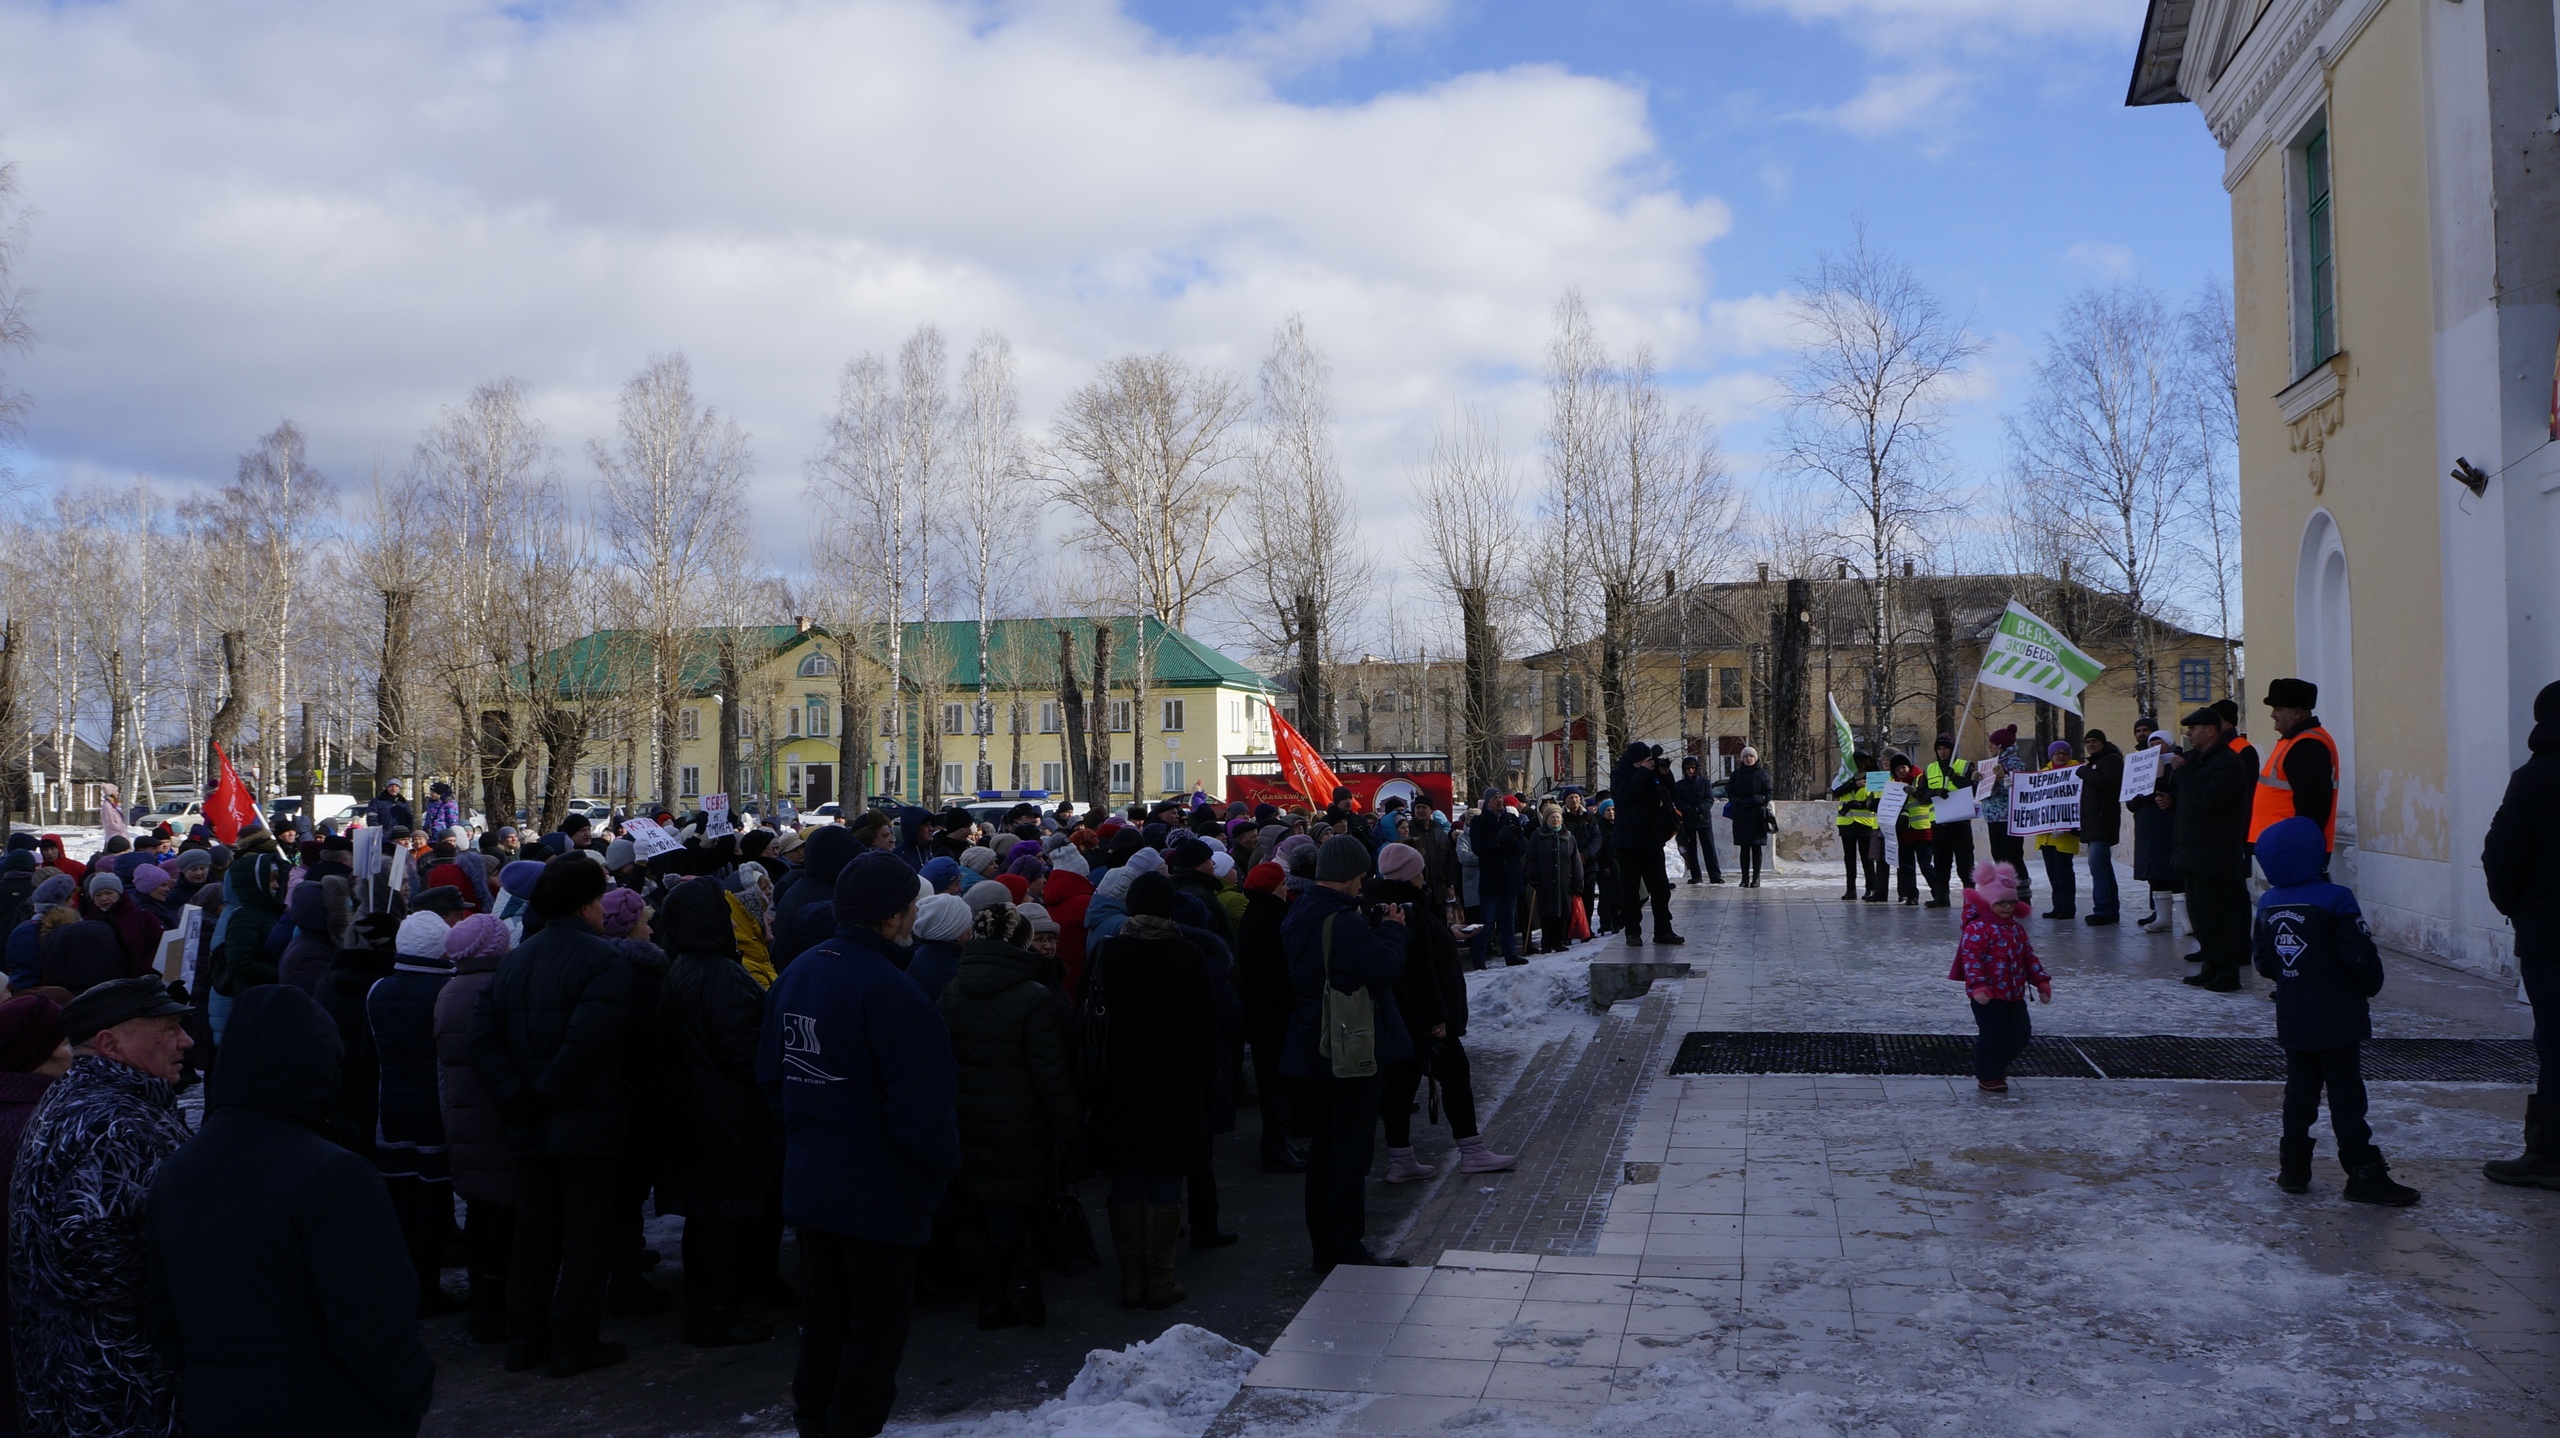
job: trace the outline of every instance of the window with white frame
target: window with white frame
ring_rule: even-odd
[[[1132,761],[1124,760],[1113,760],[1110,767],[1111,787],[1116,792],[1131,792],[1134,787],[1134,766]]]
[[[796,795],[803,792],[803,766],[798,763],[790,763],[785,766],[785,783],[787,792]]]
[[[2324,116],[2314,119],[2290,151],[2291,223],[2295,375],[2306,375],[2339,352],[2331,175],[2330,132]]]
[[[960,703],[946,703],[941,706],[942,733],[946,735],[961,735],[964,731],[966,706]]]
[[[1064,763],[1059,761],[1044,761],[1039,765],[1040,787],[1052,794],[1064,788]]]
[[[701,793],[700,766],[679,766],[679,793],[684,796],[697,796]]]
[[[1130,732],[1133,721],[1133,701],[1123,700],[1112,700],[1109,707],[1110,731],[1116,733]]]
[[[880,712],[879,733],[883,736],[892,736],[898,733],[898,709],[894,706],[883,706]]]
[[[946,794],[956,794],[966,791],[967,785],[965,764],[959,763],[945,763],[941,766],[942,772],[941,789]]]
[[[1185,762],[1177,760],[1170,760],[1163,763],[1162,769],[1164,792],[1178,794],[1186,791]]]
[[[895,764],[884,764],[881,769],[883,793],[896,794],[902,793],[903,774],[902,766]]]
[[[1178,698],[1168,698],[1161,701],[1161,730],[1168,732],[1180,732],[1184,730],[1186,709],[1185,700]]]
[[[799,677],[809,678],[830,676],[836,673],[836,667],[833,661],[822,653],[812,653],[801,660],[796,671]]]
[[[828,737],[832,732],[832,703],[824,697],[812,695],[806,697],[805,706],[807,713],[807,733],[812,737]]]
[[[700,712],[698,708],[692,707],[680,708],[678,719],[678,739],[683,740],[697,740],[701,737]]]
[[[785,710],[786,726],[786,737],[799,738],[802,733],[802,709],[798,706],[791,706]]]
[[[1055,734],[1060,732],[1060,707],[1056,701],[1043,701],[1038,706],[1038,732],[1044,734]]]
[[[588,795],[592,798],[606,798],[611,788],[612,772],[610,767],[592,767],[588,773]]]

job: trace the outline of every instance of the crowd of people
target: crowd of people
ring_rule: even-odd
[[[30,1435],[413,1433],[435,1379],[419,1321],[448,1316],[510,1370],[568,1378],[623,1361],[604,1316],[661,1314],[700,1347],[763,1344],[794,1309],[801,1343],[790,1399],[803,1434],[873,1434],[886,1422],[915,1302],[970,1302],[987,1330],[1046,1322],[1045,1278],[1103,1261],[1081,1194],[1097,1179],[1123,1306],[1183,1304],[1182,1254],[1226,1247],[1214,1155],[1251,1108],[1264,1171],[1302,1176],[1311,1267],[1402,1264],[1369,1245],[1366,1205],[1381,1125],[1390,1184],[1514,1167],[1482,1134],[1467,1051],[1468,971],[1606,935],[1672,946],[1670,851],[1691,884],[1724,882],[1712,820],[1725,819],[1746,888],[1778,826],[1767,777],[1750,750],[1721,785],[1637,742],[1595,796],[1568,787],[1537,802],[1493,788],[1451,813],[1427,799],[1289,813],[1199,797],[1113,811],[1021,804],[996,821],[890,804],[816,825],[732,831],[709,813],[470,836],[438,784],[424,826],[388,785],[363,836],[251,824],[235,838],[129,831],[80,861],[54,835],[14,834],[0,859],[9,995],[0,1005],[0,1161],[7,1175],[7,1425]],[[2308,683],[2280,679],[2267,694],[2278,739],[2262,760],[2226,703],[2188,714],[2180,748],[2145,721],[2133,741],[2163,750],[2155,791],[2121,799],[2123,754],[2095,729],[2032,762],[2004,729],[1983,763],[1890,754],[1903,904],[1947,905],[1950,875],[1971,875],[1956,964],[1977,1016],[1979,1080],[1994,1093],[2028,1038],[2026,994],[2052,995],[2025,931],[2027,839],[2042,851],[2052,921],[2076,918],[2077,863],[2088,862],[2093,925],[2117,921],[2112,857],[2127,812],[2153,930],[2174,928],[2168,895],[2186,894],[2204,989],[2233,990],[2245,964],[2276,981],[2279,1040],[2298,1055],[2286,1098],[2282,1182],[2307,1184],[2308,1128],[2325,1100],[2355,1188],[2404,1203],[2372,1145],[2354,1053],[2381,970],[2350,893],[2326,880],[2338,766]],[[2553,686],[2485,858],[2538,1005],[2552,1002],[2560,953],[2560,685]],[[1861,757],[1837,804],[1850,901],[1887,901],[1878,793]],[[1999,774],[2076,767],[2087,799],[2075,828],[2013,835]],[[2498,1181],[2560,1188],[2546,1092],[2530,1101],[2524,1156],[2489,1165]],[[655,1283],[645,1219],[681,1217],[681,1293]],[[1991,854],[1975,864],[1970,821],[1937,823],[1932,807],[1977,792]],[[1416,1097],[1430,1083],[1452,1148],[1426,1153]],[[2252,908],[2251,853],[2275,886]]]

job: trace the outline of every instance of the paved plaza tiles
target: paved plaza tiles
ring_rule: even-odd
[[[1645,1065],[1613,1113],[1508,1104],[1490,1134],[1537,1172],[1544,1154],[1609,1133],[1615,1145],[1574,1223],[1469,1221],[1467,1246],[1431,1247],[1432,1233],[1406,1234],[1416,1268],[1336,1270],[1290,1325],[1211,1432],[1833,1434],[2560,1434],[2560,1194],[2488,1185],[2477,1163],[2516,1150],[2521,1094],[2505,1085],[2376,1084],[2376,1140],[2426,1202],[2402,1212],[2346,1205],[2324,1120],[2313,1192],[2291,1199],[2273,1187],[2277,1084],[2021,1078],[2006,1098],[1980,1095],[1969,1078],[1666,1074],[1682,1034],[1709,1028],[1968,1033],[1962,990],[1944,979],[1956,929],[1949,912],[1837,902],[1837,888],[1802,874],[1759,891],[1683,888],[1677,908],[1697,975],[1617,1010],[1617,1045]],[[2178,984],[2180,939],[2038,921],[2031,930],[2056,979],[2056,1003],[2034,1011],[2040,1033],[2227,1035],[2271,1033],[2266,985],[2215,996]],[[2527,1013],[2494,984],[2393,954],[2377,1035],[2506,1037],[2530,1031]],[[1435,1179],[1494,1205],[1505,1179]]]

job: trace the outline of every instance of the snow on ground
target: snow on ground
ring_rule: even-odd
[[[104,841],[103,830],[94,826],[38,825],[23,823],[11,823],[12,832],[58,835],[63,841],[66,853],[71,858],[84,860],[94,856],[102,849]]]
[[[1094,1350],[1063,1394],[1032,1409],[998,1412],[949,1423],[891,1426],[886,1433],[914,1438],[1196,1438],[1232,1398],[1261,1356],[1206,1329],[1178,1323],[1155,1339],[1120,1350]]]

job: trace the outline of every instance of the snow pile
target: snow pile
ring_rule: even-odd
[[[1524,1036],[1551,1034],[1558,1022],[1586,1013],[1589,991],[1587,944],[1565,954],[1535,957],[1525,966],[1509,967],[1496,960],[1492,967],[1468,975],[1468,1039],[1470,1043],[1505,1034]]]
[[[1196,1438],[1229,1402],[1261,1358],[1257,1353],[1200,1327],[1177,1323],[1155,1339],[1117,1351],[1094,1350],[1062,1396],[1025,1411],[1000,1412],[949,1424],[893,1425],[887,1432],[930,1438]]]

